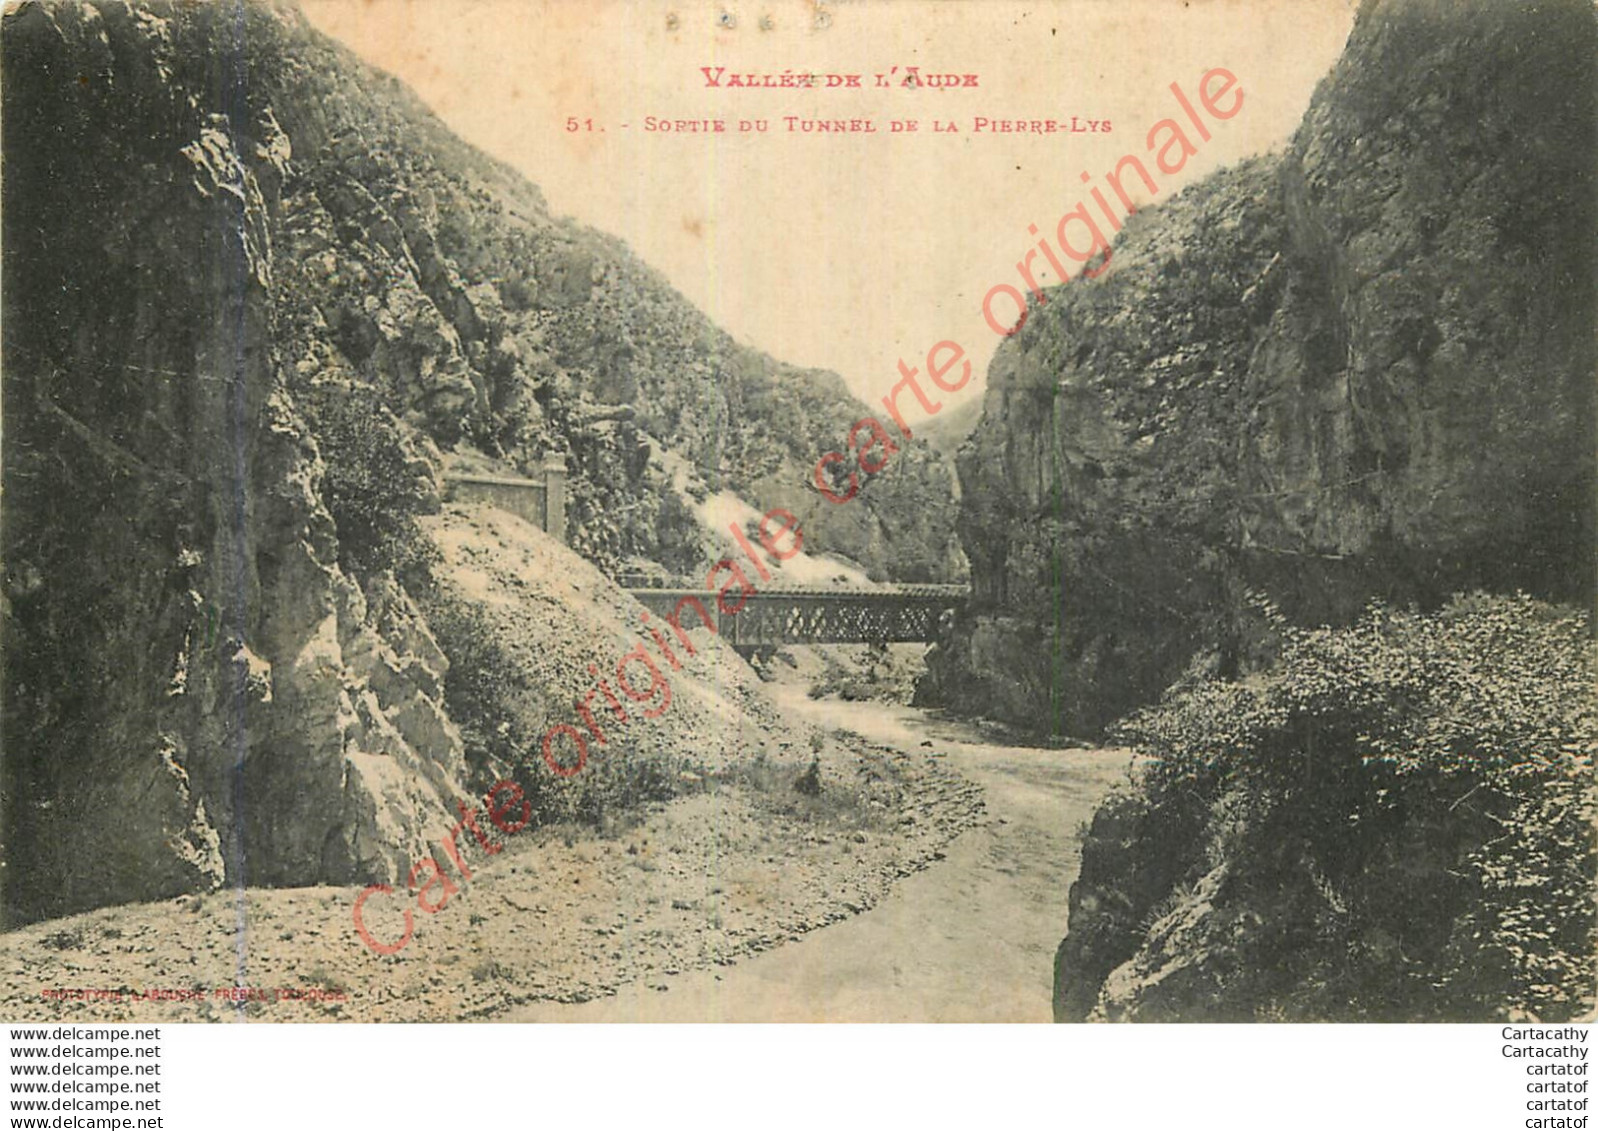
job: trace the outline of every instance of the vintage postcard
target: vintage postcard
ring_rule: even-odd
[[[0,30],[3,184],[3,709],[0,1015],[50,1023],[501,1021],[1494,1021],[1527,1047],[1594,1010],[1594,595],[1598,20],[1590,0],[753,0],[567,3],[550,0],[37,0],[7,4]]]

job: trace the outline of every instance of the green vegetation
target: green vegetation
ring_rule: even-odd
[[[431,630],[451,663],[445,678],[445,700],[451,716],[460,727],[473,788],[487,789],[500,780],[515,780],[531,805],[533,825],[546,824],[557,812],[549,773],[528,772],[522,765],[527,752],[538,758],[538,704],[542,692],[531,686],[521,665],[490,618],[477,605],[432,591],[424,607]]]
[[[1106,1011],[1144,1017],[1399,1020],[1576,1017],[1591,1008],[1594,978],[1595,754],[1598,744],[1592,641],[1585,616],[1529,597],[1459,597],[1435,616],[1373,607],[1352,627],[1302,632],[1275,618],[1283,643],[1272,671],[1240,682],[1192,680],[1122,725],[1122,735],[1152,757],[1130,789],[1103,808],[1089,833],[1057,990],[1066,1016],[1088,1011],[1110,969],[1134,958],[1132,981],[1118,986]]]
[[[426,465],[413,450],[407,431],[391,412],[373,401],[371,389],[328,383],[301,392],[299,400],[309,420],[325,466],[321,494],[337,527],[340,565],[362,576],[388,569],[412,580],[425,576],[438,554],[417,524],[417,517],[436,507],[425,482]]]
[[[502,779],[517,783],[531,806],[531,827],[572,821],[599,828],[650,803],[674,797],[683,760],[643,748],[628,738],[613,735],[608,745],[592,744],[589,760],[580,773],[559,778],[544,765],[541,742],[552,710],[543,687],[535,686],[505,633],[479,605],[435,591],[427,596],[426,611],[431,630],[451,661],[445,680],[445,697],[450,714],[460,727],[473,788],[483,791]]]

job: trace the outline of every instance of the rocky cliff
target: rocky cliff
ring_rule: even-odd
[[[965,708],[1043,729],[1088,734],[1155,696],[1192,662],[1223,674],[1247,669],[1257,637],[1244,593],[1266,593],[1297,624],[1344,623],[1373,596],[1435,608],[1449,593],[1479,586],[1586,603],[1593,592],[1595,301],[1595,26],[1592,5],[1367,0],[1342,59],[1319,89],[1287,152],[1234,167],[1129,220],[1102,275],[1054,289],[992,363],[982,420],[960,458],[960,533],[971,562],[976,599],[933,662],[931,691]]]
[[[569,453],[571,545],[605,569],[642,557],[672,570],[704,570],[695,522],[649,457],[658,444],[686,456],[705,483],[799,513],[810,541],[906,579],[938,578],[957,566],[947,472],[930,450],[918,447],[855,508],[828,508],[803,486],[810,459],[862,413],[835,375],[790,368],[730,340],[615,240],[550,216],[537,187],[456,140],[401,85],[361,65],[284,5],[64,2],[15,6],[3,19],[4,203],[5,915],[14,920],[227,883],[345,882],[403,874],[469,779],[468,752],[444,691],[449,664],[412,595],[438,561],[417,520],[439,508],[440,470],[451,447],[469,445],[511,468],[531,469],[551,450]]]

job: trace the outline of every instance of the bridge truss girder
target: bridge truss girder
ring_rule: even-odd
[[[656,617],[670,616],[686,598],[697,598],[715,620],[718,634],[742,653],[769,651],[786,644],[930,642],[938,638],[941,620],[965,602],[969,591],[965,586],[896,586],[879,590],[795,590],[761,591],[747,596],[736,614],[721,611],[714,595],[701,590],[673,589],[640,589],[631,591]],[[690,630],[701,622],[691,604],[683,608],[682,624]],[[735,602],[736,593],[730,593],[729,606]]]

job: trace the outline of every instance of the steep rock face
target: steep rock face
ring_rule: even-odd
[[[1201,651],[1223,673],[1248,665],[1253,629],[1241,612],[1248,589],[1264,591],[1299,623],[1344,622],[1373,595],[1430,605],[1473,585],[1586,602],[1592,594],[1595,182],[1589,145],[1595,121],[1593,10],[1581,2],[1538,6],[1391,0],[1363,7],[1343,59],[1318,91],[1288,152],[1224,172],[1128,222],[1101,277],[1054,289],[992,365],[983,418],[961,458],[961,536],[971,560],[976,600],[931,665],[934,692],[958,705],[1043,729],[1092,732],[1157,694]]]
[[[231,881],[264,883],[396,874],[442,815],[461,767],[461,742],[439,706],[444,661],[401,592],[363,591],[337,568],[334,527],[316,493],[321,471],[316,448],[285,390],[278,347],[272,229],[282,168],[272,153],[241,154],[225,121],[188,96],[168,23],[148,12],[81,6],[19,11],[6,27],[7,189],[5,208],[6,832],[8,917],[46,914]],[[243,75],[224,68],[220,101],[238,93]]]
[[[616,241],[550,216],[536,187],[456,140],[397,83],[362,66],[284,5],[64,3],[20,4],[0,24],[6,155],[4,214],[5,912],[8,921],[225,884],[392,881],[446,831],[454,799],[477,785],[443,689],[449,664],[407,587],[423,583],[431,554],[416,518],[438,508],[443,452],[463,442],[527,470],[553,450],[570,454],[569,527],[573,548],[607,568],[639,555],[697,575],[705,569],[694,520],[650,464],[650,438],[688,455],[705,481],[811,517],[822,510],[802,485],[809,462],[862,413],[835,375],[796,370],[732,342]],[[924,448],[906,458],[873,494],[924,516],[920,528],[887,530],[869,503],[829,534],[824,515],[805,534],[887,573],[932,578],[958,565],[945,467]]]

